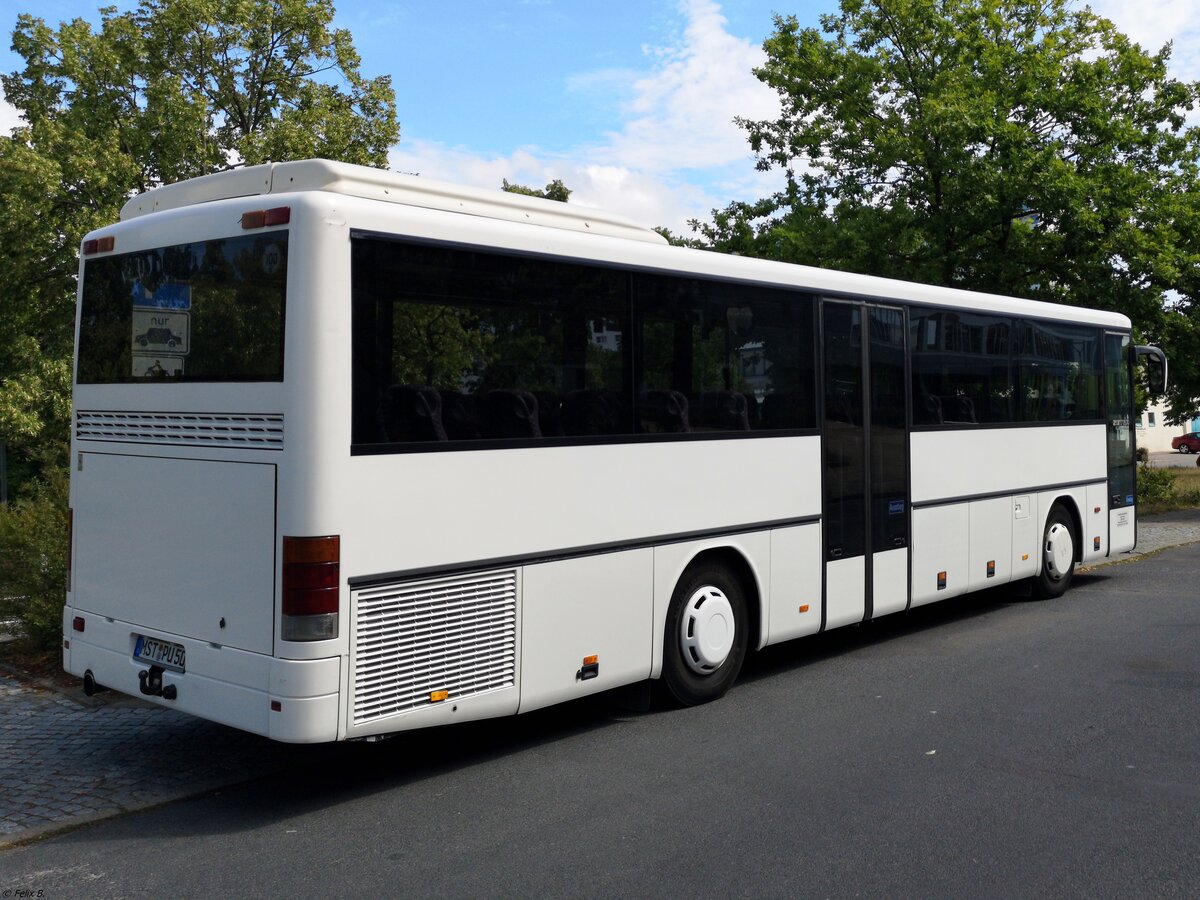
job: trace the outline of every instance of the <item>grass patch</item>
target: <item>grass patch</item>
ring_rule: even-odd
[[[1186,468],[1164,468],[1156,469],[1139,465],[1137,477],[1139,514],[1148,515],[1176,510],[1200,507],[1200,467]]]

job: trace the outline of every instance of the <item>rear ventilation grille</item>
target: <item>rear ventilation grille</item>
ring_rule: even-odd
[[[165,444],[196,447],[213,446],[282,450],[284,435],[283,415],[279,414],[189,414],[183,413],[78,411],[76,415],[76,436],[78,440]]]
[[[355,725],[441,702],[451,702],[515,684],[517,571],[509,570],[478,575],[445,578],[367,589],[354,594],[353,720]]]

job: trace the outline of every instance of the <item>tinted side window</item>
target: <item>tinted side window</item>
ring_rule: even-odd
[[[633,430],[626,339],[628,328],[628,276],[619,272],[550,261],[358,238],[353,246],[353,443],[362,444],[471,440],[508,440],[563,436],[628,434]]]
[[[800,293],[663,276],[641,275],[581,264],[371,238],[355,238],[352,251],[353,377],[352,442],[358,446],[440,442],[742,432],[815,428],[814,302]]]
[[[1032,422],[1100,419],[1100,343],[1098,330],[1083,326],[1035,321],[1022,321],[1015,358],[1017,362],[1021,421]]]
[[[1013,325],[1009,319],[999,316],[951,311],[928,311],[913,308],[910,317],[910,342],[912,358],[913,420],[916,425],[950,425],[1006,423],[1014,421],[1014,390],[1010,364],[1010,348]]]
[[[804,294],[740,285],[647,275],[634,276],[635,362],[639,433],[688,431],[693,433],[799,429],[816,428],[814,328],[815,302]]]

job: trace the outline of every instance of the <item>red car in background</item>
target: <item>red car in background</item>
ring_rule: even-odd
[[[1193,432],[1178,436],[1172,439],[1171,445],[1173,450],[1178,450],[1182,453],[1191,453],[1200,452],[1200,432]]]

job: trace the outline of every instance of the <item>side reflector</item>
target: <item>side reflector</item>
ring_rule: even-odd
[[[448,690],[439,690],[431,692],[429,696],[430,702],[436,703],[437,702],[441,702],[447,700],[449,696]]]
[[[986,577],[990,578],[995,576],[995,572],[996,564],[994,560],[987,562],[986,567]]]
[[[277,700],[270,700],[270,707],[271,711],[278,712],[282,712],[282,705],[281,701]]]
[[[1023,554],[1022,557],[1022,561],[1027,561],[1029,558],[1029,554]]]
[[[1094,509],[1094,513],[1098,514],[1102,511],[1100,506],[1096,506]]]
[[[941,572],[937,573],[937,589],[940,590],[945,589],[947,585],[947,574],[946,570]]]
[[[583,658],[581,667],[576,674],[576,680],[581,681],[591,680],[598,677],[599,671],[598,655],[590,655]]]
[[[1094,545],[1094,551],[1099,551],[1101,548],[1101,538],[1097,535],[1094,539],[1093,547]]]
[[[804,604],[799,606],[799,613],[807,613],[810,608],[810,604]]]

